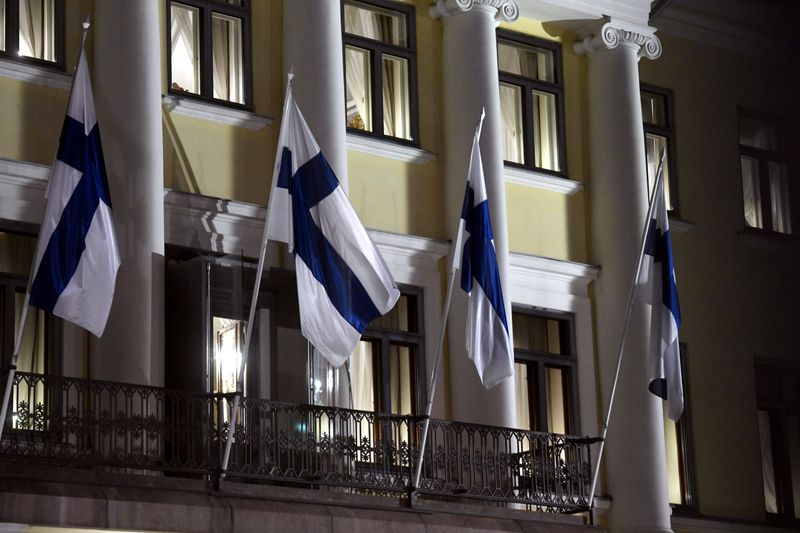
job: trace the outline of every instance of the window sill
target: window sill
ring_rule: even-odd
[[[354,151],[398,160],[409,163],[420,164],[424,164],[435,159],[436,154],[423,149],[404,145],[390,141],[347,132],[347,149]]]
[[[66,74],[52,69],[36,65],[18,62],[0,57],[0,77],[15,79],[58,89],[69,90],[72,82],[72,76]]]
[[[163,104],[169,112],[191,117],[244,128],[252,130],[260,130],[273,123],[271,118],[253,113],[249,111],[240,110],[175,95],[164,95]]]
[[[530,169],[523,169],[508,165],[504,165],[505,181],[533,188],[556,192],[568,195],[574,195],[583,189],[583,183],[566,178],[556,176]]]
[[[795,237],[791,235],[750,228],[746,228],[741,230],[737,233],[738,237],[743,240],[746,244],[758,249],[789,254],[796,254],[800,251],[800,247]]]
[[[687,221],[670,214],[669,217],[669,228],[671,233],[678,234],[685,234],[696,226],[694,223]]]

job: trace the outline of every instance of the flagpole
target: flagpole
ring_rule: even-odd
[[[454,259],[451,266],[446,296],[435,356],[429,384],[429,395],[426,410],[419,456],[412,488],[418,490],[424,458],[424,453],[429,431],[429,425],[436,388],[436,378],[440,362],[449,311],[456,272],[459,268]],[[460,249],[464,223],[462,218],[459,224],[455,243],[453,247],[454,258]],[[485,117],[485,108],[483,108],[474,135],[479,139],[481,134],[482,124]]]
[[[255,284],[251,302],[245,335],[245,343],[237,383],[237,389],[232,407],[231,422],[226,441],[219,479],[224,479],[229,462],[233,436],[236,426],[239,405],[243,394],[245,369],[254,327],[254,320],[257,303],[268,243],[270,214],[273,206],[274,195],[271,194],[267,207],[267,211],[255,280]],[[288,85],[283,108],[283,115],[285,117],[293,80],[293,74],[290,70],[288,77]]]
[[[615,373],[606,413],[600,444],[592,478],[589,502],[589,510],[593,509],[594,499],[599,474],[599,470],[609,426],[616,392],[619,379],[626,338],[633,307],[633,299],[637,283],[641,270],[650,222],[660,193],[663,185],[663,167],[666,151],[662,150],[661,157],[654,186],[654,191],[650,201],[640,244],[636,269],[629,288],[626,311],[617,357]]]
[[[36,266],[34,257],[31,267],[23,305],[14,346],[14,350],[9,367],[9,371],[3,397],[2,408],[0,408],[0,440],[4,431],[7,412],[10,400],[10,395],[14,377],[16,372],[21,346],[28,314],[33,272]],[[78,55],[73,74],[73,82],[70,87],[68,102],[71,100],[74,84],[74,74],[80,61],[81,54],[83,54],[85,42],[90,25],[88,13],[82,25],[82,31],[81,44]],[[46,190],[49,190],[50,184],[52,177],[52,166],[51,169]]]

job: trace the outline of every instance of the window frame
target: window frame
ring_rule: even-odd
[[[568,330],[569,337],[567,341],[570,354],[555,354],[533,350],[518,348],[512,344],[512,348],[514,352],[514,362],[535,367],[537,382],[538,398],[534,398],[532,387],[528,386],[528,395],[529,411],[532,417],[528,424],[530,428],[538,427],[542,429],[532,429],[530,431],[547,432],[547,400],[545,376],[544,370],[549,366],[569,370],[568,417],[569,426],[566,435],[579,435],[581,426],[580,417],[578,374],[577,342],[575,326],[575,314],[544,309],[518,306],[512,306],[512,313],[548,319],[553,319],[565,324]],[[536,424],[533,423],[536,416]],[[537,399],[537,403],[532,402]]]
[[[417,65],[416,10],[413,5],[396,3],[388,0],[355,0],[356,2],[395,12],[404,16],[406,21],[407,47],[391,44],[347,33],[345,29],[345,4],[348,0],[341,0],[340,7],[343,48],[343,65],[345,98],[347,93],[346,64],[346,49],[348,45],[369,51],[371,75],[370,79],[372,131],[363,130],[346,126],[346,132],[415,147],[420,147],[419,130],[419,107]],[[405,59],[408,63],[408,88],[411,140],[385,134],[383,130],[383,93],[382,58],[384,54]],[[381,73],[380,77],[374,73]],[[347,105],[346,100],[343,105]],[[377,123],[380,127],[376,128]]]
[[[784,120],[775,115],[741,106],[737,106],[737,139],[739,150],[739,190],[742,195],[743,177],[741,171],[741,161],[743,156],[755,159],[758,165],[760,205],[763,228],[748,226],[744,216],[744,197],[741,198],[743,231],[785,239],[794,239],[796,224],[791,216],[795,206],[791,173],[790,157],[786,155],[788,151],[788,130]],[[789,234],[774,230],[774,221],[772,217],[769,163],[777,163],[786,166],[788,185],[787,189],[790,219]],[[741,144],[740,123],[742,118],[748,118],[767,123],[774,128],[777,136],[778,151],[765,150]]]
[[[680,212],[677,181],[677,166],[674,113],[674,94],[672,89],[657,86],[646,83],[640,83],[640,99],[643,92],[651,93],[663,98],[664,106],[664,114],[665,126],[659,126],[642,121],[645,140],[648,133],[666,138],[667,148],[667,163],[669,170],[669,192],[672,209],[667,206],[668,213],[678,217]],[[648,181],[648,197],[652,196],[649,190],[649,176],[645,176]]]
[[[49,61],[32,57],[18,55],[19,47],[19,0],[5,0],[5,50],[0,50],[0,58],[12,61],[65,72],[65,0],[54,0],[54,47],[55,61]]]
[[[241,0],[241,6],[230,5],[219,0],[166,0],[166,25],[167,45],[166,50],[167,86],[168,94],[199,100],[217,105],[249,111],[253,110],[251,14],[251,0]],[[212,13],[218,13],[240,19],[242,23],[242,82],[244,90],[244,104],[213,97],[213,55],[212,32]],[[199,13],[200,73],[200,93],[193,93],[172,88],[172,50],[169,42],[172,22],[171,11],[173,2],[197,9]]]
[[[377,348],[373,355],[373,387],[376,404],[375,413],[385,415],[400,416],[391,414],[391,379],[389,359],[389,344],[413,346],[412,360],[410,361],[413,379],[412,388],[412,412],[410,416],[419,416],[427,401],[426,364],[424,342],[423,288],[400,285],[401,295],[413,296],[415,300],[414,312],[416,316],[417,332],[406,332],[369,325],[362,334],[361,340],[373,343]]]
[[[553,75],[554,79],[552,83],[533,79],[499,70],[498,61],[498,74],[499,82],[509,84],[521,88],[522,93],[523,155],[524,163],[520,163],[504,160],[504,164],[511,167],[545,173],[559,177],[566,178],[568,174],[566,148],[566,139],[563,64],[563,51],[560,43],[535,37],[505,29],[496,29],[496,42],[500,39],[517,43],[524,46],[531,46],[544,49],[553,53]],[[556,171],[535,166],[535,144],[532,109],[533,104],[531,94],[533,90],[554,94],[556,102],[558,162],[560,170]]]
[[[684,404],[684,409],[681,417],[676,423],[676,438],[679,448],[678,453],[682,498],[685,503],[677,504],[671,504],[674,513],[685,515],[697,514],[699,508],[698,504],[696,486],[692,423],[691,404],[687,378],[687,363],[688,349],[686,343],[679,343],[679,347]]]

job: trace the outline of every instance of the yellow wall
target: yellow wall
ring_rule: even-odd
[[[797,256],[749,244],[742,236],[743,216],[737,125],[737,105],[775,113],[784,112],[789,101],[784,76],[788,67],[768,62],[769,56],[749,56],[662,34],[663,54],[659,61],[640,61],[641,81],[674,90],[678,192],[681,216],[698,225],[685,234],[672,234],[683,321],[680,338],[688,345],[688,400],[693,422],[698,498],[702,514],[757,520],[763,519],[764,510],[753,374],[754,356],[796,359]]]

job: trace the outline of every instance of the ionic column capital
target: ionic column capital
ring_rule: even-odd
[[[639,57],[645,57],[649,59],[656,59],[661,56],[662,46],[660,41],[655,35],[656,29],[652,27],[632,24],[606,17],[588,26],[579,33],[579,39],[573,45],[573,50],[578,54],[591,55],[599,51],[624,47],[635,48]]]
[[[429,14],[433,19],[437,19],[471,11],[474,8],[489,10],[493,13],[496,19],[511,22],[515,21],[519,16],[519,8],[516,0],[437,0],[429,9]]]

